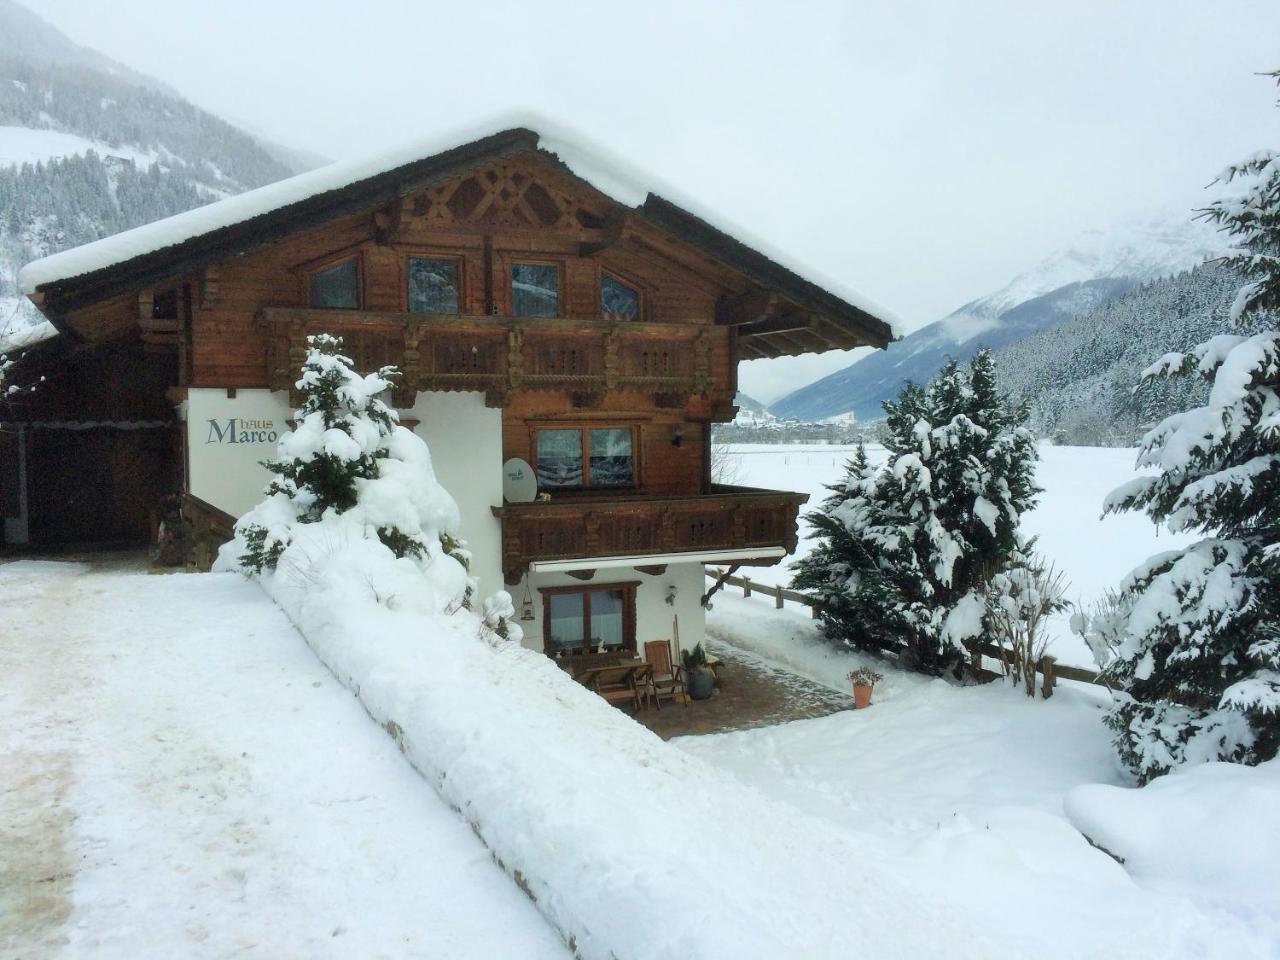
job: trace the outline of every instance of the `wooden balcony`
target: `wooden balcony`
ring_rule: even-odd
[[[264,308],[259,321],[268,328],[270,337],[269,382],[272,389],[291,389],[305,356],[307,335],[322,333],[340,335],[359,369],[371,371],[392,363],[403,373],[395,399],[397,406],[411,406],[416,391],[476,391],[485,393],[489,406],[505,406],[516,390],[565,391],[574,394],[577,406],[595,406],[608,390],[628,390],[652,394],[661,406],[682,407],[693,395],[707,395],[713,388],[712,359],[713,338],[728,337],[724,328],[690,324],[621,323],[577,320],[459,316],[295,308]]]
[[[547,502],[508,504],[493,509],[502,522],[503,568],[508,583],[517,583],[531,562],[639,557],[648,558],[671,554],[707,554],[734,551],[742,562],[768,566],[782,558],[768,553],[780,547],[789,554],[797,547],[797,511],[809,498],[805,494],[739,487],[716,487],[706,496],[671,498],[562,494]],[[758,559],[740,552],[761,549]]]

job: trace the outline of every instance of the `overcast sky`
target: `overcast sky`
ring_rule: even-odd
[[[1204,184],[1230,160],[1279,140],[1274,86],[1254,73],[1280,67],[1280,1],[911,2],[843,3],[553,2],[415,3],[404,0],[221,0],[196,3],[152,0],[23,0],[71,37],[169,83],[194,102],[283,143],[339,159],[517,108],[558,117],[791,255],[891,309],[912,329],[998,287],[1086,229],[1197,205]],[[780,375],[802,381],[844,364],[828,357],[751,376],[763,392],[778,393]]]

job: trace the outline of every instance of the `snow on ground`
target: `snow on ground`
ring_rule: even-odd
[[[327,673],[283,615],[257,586],[231,574],[149,576],[30,561],[0,565],[0,871],[0,956],[40,957],[566,957],[567,949],[463,822],[409,766],[348,692]]]
[[[869,955],[983,958],[1009,955],[999,931],[978,931],[963,915],[913,901],[897,863],[879,858],[856,872],[845,869],[874,838],[833,834],[827,821],[769,800],[731,776],[665,742],[574,680],[543,654],[511,642],[485,642],[471,612],[432,614],[412,609],[381,583],[386,569],[356,544],[321,546],[285,555],[263,582],[335,675],[351,688],[376,720],[395,733],[409,759],[469,822],[584,960],[702,960],[804,957],[810,960],[846,958],[853,943]]]
[[[736,775],[741,781],[830,825],[832,843],[847,835],[860,851],[849,869],[891,863],[919,896],[1001,934],[1007,955],[1051,957],[1280,957],[1280,912],[1261,908],[1255,900],[1275,897],[1273,839],[1261,855],[1251,853],[1249,823],[1258,821],[1264,832],[1276,789],[1252,778],[1249,795],[1231,791],[1238,781],[1197,796],[1208,803],[1183,802],[1180,816],[1166,816],[1144,831],[1134,825],[1162,808],[1146,801],[1152,791],[1126,788],[1100,714],[1110,701],[1104,688],[1064,684],[1050,701],[1030,700],[1009,684],[964,687],[879,666],[886,678],[875,687],[873,708],[736,733],[673,740],[679,747]],[[708,624],[711,635],[844,691],[848,669],[870,659],[823,645],[812,622],[800,610],[775,611],[767,598],[718,595]],[[1129,872],[1109,856],[1090,845],[1064,814],[1064,797],[1078,788],[1072,803],[1117,847],[1143,851],[1140,869]],[[1245,875],[1223,880],[1223,865],[1237,863]],[[1200,858],[1179,852],[1191,845],[1198,853],[1217,842],[1222,845]],[[1207,862],[1216,868],[1197,877],[1193,865]],[[1176,801],[1179,773],[1165,780]],[[1253,901],[1236,895],[1245,886],[1253,889]],[[1189,845],[1184,829],[1205,839]],[[1260,771],[1235,771],[1245,780]]]
[[[1135,468],[1136,450],[1125,448],[1060,447],[1042,443],[1037,478],[1044,490],[1037,508],[1023,519],[1024,532],[1038,537],[1038,550],[1066,573],[1070,586],[1067,597],[1089,604],[1154,553],[1184,546],[1195,538],[1162,532],[1142,514],[1101,517],[1103,499],[1112,489],[1140,474]],[[801,512],[816,509],[828,494],[824,486],[839,481],[852,446],[741,444],[728,447],[740,484],[808,493],[811,499]],[[1062,662],[1088,668],[1094,663],[1083,641],[1067,629],[1065,614],[1052,620],[1054,641],[1050,651]],[[790,582],[789,560],[772,567],[742,569],[754,580],[770,584]],[[797,558],[812,549],[808,525],[803,523]],[[883,447],[872,445],[867,448],[872,462],[883,462],[887,455]]]

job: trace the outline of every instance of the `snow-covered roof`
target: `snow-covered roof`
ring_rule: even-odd
[[[724,235],[716,240],[755,259],[751,265],[784,270],[802,293],[823,294],[875,325],[884,324],[887,336],[899,336],[899,326],[890,312],[830,278],[820,276],[680,192],[645,175],[573,131],[540,117],[517,113],[477,128],[413,141],[369,157],[343,161],[34,261],[18,272],[19,289],[29,296],[78,281],[147,257],[188,245],[215,233],[280,213],[304,203],[319,204],[328,196],[429,161],[489,150],[540,149],[554,155],[570,172],[616,202],[645,214],[680,215],[682,225],[706,228]]]
[[[8,331],[0,335],[0,356],[16,351],[28,348],[58,336],[59,332],[51,322],[44,320],[39,323],[14,331]]]

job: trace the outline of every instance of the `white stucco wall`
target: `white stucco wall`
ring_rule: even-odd
[[[188,388],[185,409],[187,440],[189,491],[196,496],[238,518],[261,500],[270,475],[259,462],[275,457],[278,437],[290,429],[289,422],[291,415],[287,392],[258,389],[241,389],[231,398],[223,388]]]
[[[637,651],[642,657],[645,642],[656,640],[671,640],[673,633],[673,617],[678,618],[681,649],[691,649],[705,638],[705,612],[700,602],[705,589],[703,566],[697,563],[670,564],[664,573],[655,576],[629,568],[600,569],[590,581],[580,580],[563,573],[530,575],[529,584],[534,602],[534,618],[532,622],[521,621],[520,625],[525,634],[524,645],[536,650],[543,650],[541,587],[571,586],[584,589],[603,588],[615,582],[639,582],[636,595],[636,635]],[[519,615],[524,588],[522,584],[510,589]],[[667,605],[666,598],[670,586],[676,587],[675,605]]]
[[[402,417],[419,421],[414,430],[428,444],[437,478],[458,504],[461,516],[461,534],[473,556],[471,571],[478,581],[476,610],[483,598],[504,587],[501,569],[501,527],[491,508],[502,504],[502,432],[501,409],[485,407],[483,394],[454,392],[419,392],[413,409],[401,411]]]

